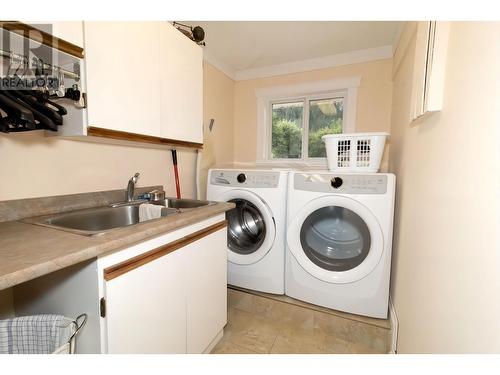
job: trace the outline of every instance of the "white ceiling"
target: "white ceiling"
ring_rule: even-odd
[[[205,31],[205,55],[215,59],[228,70],[236,72],[319,58],[351,52],[385,46],[392,46],[402,22],[366,21],[349,22],[345,21],[333,21],[329,22],[315,21],[250,21],[235,22],[217,21],[203,22],[191,21],[182,23],[193,25],[200,25]]]

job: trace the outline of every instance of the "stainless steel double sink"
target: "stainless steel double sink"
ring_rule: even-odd
[[[43,226],[88,236],[103,234],[115,229],[137,224],[144,221],[140,221],[139,214],[139,207],[142,202],[132,202],[130,203],[123,203],[116,206],[104,206],[36,217],[25,219],[24,222]],[[199,207],[215,204],[217,202],[188,199],[166,198],[166,199],[154,202],[154,204],[162,206],[161,213],[161,217],[165,217],[177,214],[181,212]]]

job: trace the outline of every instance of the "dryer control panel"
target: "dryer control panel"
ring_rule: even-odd
[[[328,193],[351,194],[385,194],[387,191],[387,176],[382,174],[363,175],[361,174],[333,174],[297,173],[294,177],[294,189],[299,190]]]
[[[229,186],[238,187],[238,186],[248,188],[277,188],[279,184],[280,173],[271,171],[249,171],[227,170],[214,170],[211,172],[210,183],[213,185]]]

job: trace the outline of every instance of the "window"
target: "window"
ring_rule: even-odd
[[[271,159],[300,159],[307,154],[306,158],[326,158],[325,146],[320,137],[326,134],[338,134],[343,132],[343,114],[344,96],[332,94],[321,98],[307,97],[299,101],[275,102],[270,103],[272,127],[271,136],[271,148],[270,153]]]
[[[284,103],[272,103],[271,106],[272,116],[271,114],[272,123],[271,158],[302,158],[302,152],[303,122],[304,102],[286,102]]]
[[[324,144],[321,139],[322,135],[354,132],[354,127],[356,103],[356,89],[359,84],[360,78],[353,79],[315,82],[308,84],[270,88],[257,90],[259,122],[258,126],[257,155],[257,162],[278,164],[299,163],[326,165],[326,153]]]

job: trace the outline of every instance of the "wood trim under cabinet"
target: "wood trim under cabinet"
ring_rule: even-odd
[[[169,243],[129,259],[104,269],[104,280],[109,281],[137,268],[172,252],[211,234],[227,227],[227,221],[225,220],[220,222]]]
[[[108,129],[91,126],[87,127],[87,135],[91,136],[114,139],[117,140],[131,141],[161,145],[188,148],[203,149],[203,143],[200,143],[178,140],[158,137],[127,132]]]
[[[78,58],[84,58],[84,49],[78,46],[49,34],[32,26],[31,25],[16,21],[0,21],[0,27],[10,32],[12,32],[50,47]]]

